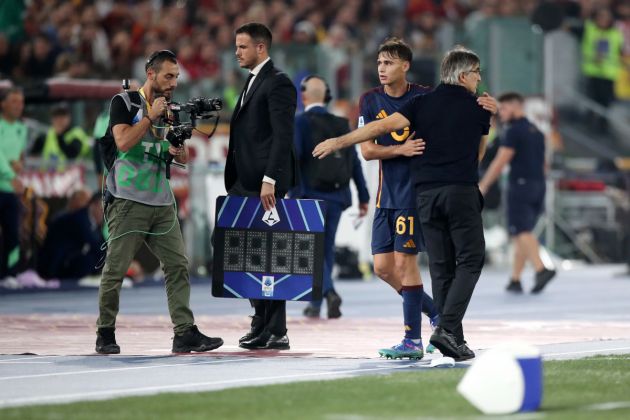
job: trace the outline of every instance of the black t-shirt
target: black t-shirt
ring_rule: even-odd
[[[410,121],[411,131],[416,133],[415,137],[424,139],[427,145],[423,155],[411,158],[411,171],[412,181],[418,190],[453,184],[477,184],[479,180],[478,169],[478,156],[481,137],[489,133],[490,123],[490,113],[477,104],[476,97],[463,86],[456,85],[440,84],[435,90],[427,94],[416,96],[403,105],[398,111]]]
[[[112,129],[115,125],[122,124],[133,125],[139,121],[138,110],[140,109],[136,106],[141,105],[140,96],[137,92],[129,92],[128,94],[133,105],[128,110],[126,102],[120,94],[115,96],[112,100],[110,106],[110,119],[108,128],[105,135],[98,141],[100,154],[104,164],[108,171],[111,170],[118,153],[113,134]]]
[[[544,141],[544,136],[527,118],[523,117],[512,121],[501,138],[501,146],[514,149],[514,155],[510,164],[509,182],[514,183],[519,179],[523,179],[535,181],[544,181],[545,144]]]
[[[110,112],[110,127],[113,127],[118,124],[123,124],[132,125],[134,118],[138,111],[138,109],[132,106],[130,111],[127,106],[123,98],[119,94],[113,98],[111,103]]]

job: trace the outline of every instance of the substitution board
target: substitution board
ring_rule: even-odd
[[[275,208],[265,212],[259,197],[219,196],[217,200],[214,236],[214,254],[212,288],[212,295],[216,297],[306,301],[321,299],[322,291],[325,202],[318,200],[299,200],[287,199],[277,200]]]

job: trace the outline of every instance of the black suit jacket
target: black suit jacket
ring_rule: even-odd
[[[271,60],[263,66],[246,95],[242,104],[240,98],[233,113],[230,126],[229,150],[225,170],[225,187],[228,192],[238,179],[245,189],[254,192],[259,192],[265,175],[276,180],[276,191],[287,191],[296,184],[296,156],[293,145],[294,122],[297,98],[297,92],[288,76],[275,67]]]

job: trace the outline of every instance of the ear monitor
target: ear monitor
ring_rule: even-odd
[[[330,88],[328,84],[324,78],[316,74],[312,74],[303,78],[301,82],[300,83],[300,89],[303,93],[307,88],[306,84],[308,81],[314,78],[321,80],[325,85],[325,90],[324,103],[327,104],[333,99]]]

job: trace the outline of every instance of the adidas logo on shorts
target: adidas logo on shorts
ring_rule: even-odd
[[[403,246],[403,248],[416,248],[416,246],[413,240],[411,239],[409,239]]]

